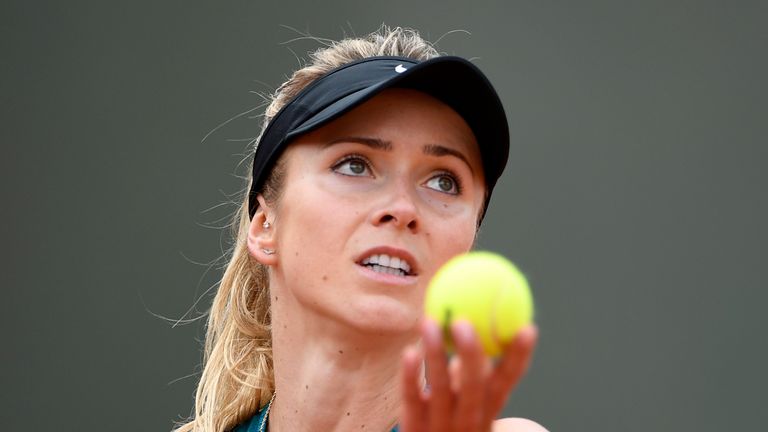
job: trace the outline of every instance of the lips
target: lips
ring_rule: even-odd
[[[369,250],[362,254],[360,258],[356,261],[358,265],[364,266],[377,273],[399,276],[413,276],[417,275],[416,261],[411,254],[404,250],[390,247],[378,247]]]

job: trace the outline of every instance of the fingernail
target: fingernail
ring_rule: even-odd
[[[534,339],[537,335],[537,329],[535,325],[533,324],[529,324],[521,329],[518,333],[517,337],[522,339],[525,340]]]
[[[462,320],[458,320],[451,325],[452,329],[453,335],[456,340],[460,340],[465,343],[473,341],[474,337],[474,330],[472,326],[469,322]]]
[[[427,321],[424,325],[424,336],[426,344],[430,347],[435,347],[440,345],[441,341],[441,335],[440,330],[436,324],[431,321]]]

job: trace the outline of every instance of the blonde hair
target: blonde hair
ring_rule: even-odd
[[[250,256],[246,244],[250,221],[247,192],[232,222],[234,241],[230,252],[231,256],[209,312],[204,352],[204,367],[196,393],[194,415],[187,423],[179,425],[177,432],[222,432],[230,429],[252,416],[269,401],[274,390],[268,269]],[[275,91],[265,112],[262,132],[273,116],[305,87],[331,70],[350,62],[373,56],[400,56],[422,61],[439,55],[435,48],[414,30],[382,26],[379,30],[361,38],[351,38],[332,43],[310,54],[309,64],[297,71]],[[278,160],[261,192],[267,202],[273,204],[279,201],[285,165]]]

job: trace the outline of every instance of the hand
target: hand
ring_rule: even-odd
[[[514,340],[505,347],[503,354],[494,365],[484,353],[473,327],[467,321],[456,321],[451,328],[456,354],[449,363],[446,357],[441,330],[435,321],[425,320],[422,326],[423,348],[419,349],[414,347],[407,349],[402,359],[403,406],[401,416],[401,432],[486,432],[491,430],[491,424],[503,408],[509,394],[524,374],[530,361],[537,338],[537,329],[534,324],[521,329]],[[421,370],[422,360],[426,360],[426,376],[429,388],[423,389]]]

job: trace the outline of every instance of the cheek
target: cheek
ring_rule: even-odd
[[[283,200],[279,210],[279,215],[276,226],[277,232],[277,242],[276,247],[280,249],[285,266],[290,266],[292,271],[309,270],[320,270],[335,257],[339,257],[343,251],[345,239],[350,235],[349,228],[356,212],[342,201],[329,196],[322,189],[315,187],[307,182],[299,180],[284,190]]]
[[[475,239],[476,233],[474,229],[474,218],[472,221],[466,220],[458,221],[454,224],[441,224],[426,232],[425,235],[428,239],[435,262],[435,268],[432,270],[436,272],[440,266],[456,255],[468,252],[473,247]]]
[[[474,237],[475,239],[474,231],[468,231],[463,233],[459,233],[455,231],[451,231],[448,236],[448,241],[443,242],[442,252],[441,254],[444,258],[448,259],[458,254],[464,253],[470,250],[474,243]]]
[[[285,206],[285,211],[279,221],[276,248],[278,252],[278,277],[284,281],[286,289],[292,291],[293,295],[315,303],[317,298],[312,297],[312,293],[316,293],[328,279],[329,275],[333,273],[328,265],[328,256],[329,230],[316,228],[323,225],[323,221],[319,220],[303,205]]]

